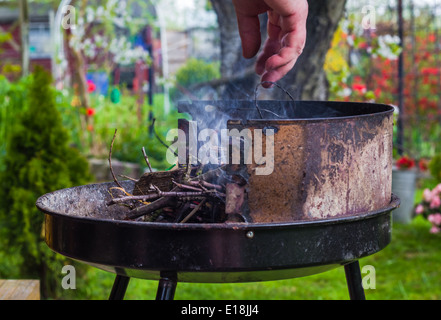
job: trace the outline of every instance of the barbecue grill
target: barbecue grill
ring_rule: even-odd
[[[259,102],[259,110],[255,109],[254,102],[247,101],[234,106],[224,102],[192,102],[181,104],[179,110],[193,115],[193,119],[209,127],[213,124],[201,118],[202,110],[215,112],[217,121],[224,122],[224,126],[269,127],[276,128],[274,177],[252,177],[254,164],[242,164],[248,174],[249,194],[245,210],[250,219],[246,222],[214,223],[182,223],[130,221],[124,220],[130,208],[107,205],[111,198],[108,190],[116,185],[112,182],[82,186],[56,191],[38,198],[37,206],[45,215],[45,239],[48,246],[58,253],[117,275],[109,299],[123,299],[130,277],[159,280],[157,299],[165,300],[172,299],[178,282],[225,283],[264,281],[302,277],[344,266],[351,299],[364,299],[358,260],[380,251],[391,242],[391,213],[399,204],[399,199],[390,192],[392,108],[384,105],[359,103],[303,102]],[[275,191],[277,198],[262,187],[263,181],[273,184],[281,183],[284,176],[284,188]],[[134,191],[134,181],[122,181],[122,186],[128,191]],[[288,135],[293,126],[302,138]],[[296,146],[297,153],[290,152],[288,145]],[[188,123],[182,120],[179,127],[188,127]],[[330,153],[329,157],[323,157],[323,148]],[[338,151],[333,150],[339,141]]]

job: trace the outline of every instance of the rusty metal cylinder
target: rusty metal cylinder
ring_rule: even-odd
[[[277,223],[326,219],[339,216],[347,216],[379,210],[387,206],[391,202],[393,108],[386,105],[366,103],[326,102],[259,101],[264,119],[260,119],[252,101],[219,102],[197,102],[185,108],[201,126],[206,122],[197,109],[208,105],[216,109],[218,122],[228,114],[227,127],[229,131],[235,129],[250,141],[252,145],[252,152],[242,155],[248,159],[241,159],[241,165],[229,164],[233,168],[247,180],[245,213],[255,223]],[[268,143],[272,144],[272,149],[266,147]]]

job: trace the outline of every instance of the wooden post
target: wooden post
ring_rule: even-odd
[[[404,70],[404,53],[405,45],[404,47],[403,16],[403,0],[398,0],[398,30],[400,41],[400,45],[402,49],[398,62],[398,102],[399,114],[397,128],[397,143],[398,151],[399,155],[403,155],[404,131]]]
[[[40,280],[0,280],[0,300],[40,300]]]

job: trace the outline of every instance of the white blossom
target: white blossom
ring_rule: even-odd
[[[377,50],[376,49],[376,54],[380,55],[381,57],[386,58],[392,60],[396,60],[401,52],[401,48],[399,48],[400,38],[397,36],[393,36],[388,34],[386,35],[379,36],[378,41],[379,46]]]
[[[97,19],[103,18],[102,17],[104,14],[104,8],[101,6],[99,6],[96,10],[95,14],[96,14]]]
[[[92,23],[94,21],[95,17],[95,12],[93,8],[89,6],[87,7],[86,8],[86,19],[87,23]]]
[[[149,53],[140,46],[134,49],[132,44],[126,37],[115,34],[105,36],[101,33],[95,32],[91,34],[85,34],[88,29],[89,25],[98,20],[105,24],[109,24],[122,29],[126,29],[128,25],[132,20],[127,0],[107,0],[95,9],[91,6],[86,7],[84,16],[80,16],[77,20],[76,28],[71,30],[72,32],[69,42],[69,47],[78,52],[82,52],[84,56],[91,59],[95,58],[100,51],[108,51],[113,57],[113,62],[124,65],[131,64],[140,60],[147,62],[149,58]]]
[[[96,55],[96,46],[92,41],[91,39],[87,38],[82,44],[82,49],[84,53],[85,56],[93,59]]]

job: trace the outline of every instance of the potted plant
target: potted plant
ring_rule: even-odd
[[[417,175],[416,165],[415,160],[407,156],[401,156],[395,163],[392,174],[392,192],[400,198],[402,204],[393,213],[393,218],[395,222],[403,223],[407,223],[411,222],[414,205],[415,194]]]
[[[423,200],[416,206],[415,211],[416,215],[421,215],[429,221],[432,225],[430,232],[435,234],[436,233],[441,233],[441,197],[440,199],[441,191],[441,184],[438,184],[433,190],[425,189],[423,193]]]

